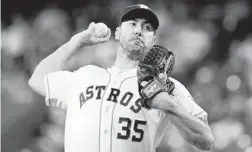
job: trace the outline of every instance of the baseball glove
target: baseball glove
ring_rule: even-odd
[[[139,93],[142,99],[142,103],[144,108],[149,108],[153,98],[159,93],[162,92],[167,92],[171,94],[175,87],[173,82],[169,80],[169,77],[173,69],[174,63],[175,63],[175,59],[174,54],[170,51],[163,47],[158,45],[154,45],[152,49],[148,52],[146,54],[139,62],[138,67],[138,85]]]

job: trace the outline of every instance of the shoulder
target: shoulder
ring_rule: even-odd
[[[168,78],[175,84],[182,84],[182,83],[175,79],[176,78],[170,77]]]
[[[184,97],[188,100],[190,100],[194,102],[194,100],[191,94],[187,88],[179,81],[171,77],[168,78],[173,82],[175,86],[174,93],[178,95],[180,95]]]
[[[174,84],[176,89],[180,90],[181,91],[188,91],[186,87],[179,81],[174,78],[170,77],[169,76],[170,82],[171,80]]]

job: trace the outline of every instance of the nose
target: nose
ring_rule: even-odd
[[[137,35],[142,36],[142,29],[141,25],[137,24],[134,29],[134,34]]]

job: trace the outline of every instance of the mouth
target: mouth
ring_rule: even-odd
[[[142,39],[140,37],[136,36],[137,37],[134,37],[130,40],[138,43],[143,43]]]
[[[131,42],[135,45],[143,46],[143,41],[139,39],[132,39]]]
[[[138,39],[134,39],[133,41],[137,43],[142,43],[142,41]]]

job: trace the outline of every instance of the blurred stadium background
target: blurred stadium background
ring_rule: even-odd
[[[64,126],[65,113],[63,109],[45,107],[44,98],[36,94],[28,87],[27,82],[36,65],[44,58],[65,42],[69,40],[72,35],[87,28],[90,21],[104,22],[114,31],[118,23],[122,9],[127,5],[137,3],[144,3],[150,6],[158,14],[161,23],[158,33],[158,43],[171,49],[177,57],[173,77],[183,82],[190,91],[198,104],[204,108],[209,114],[209,123],[212,128],[216,140],[212,152],[252,152],[252,48],[252,19],[251,10],[252,2],[248,0],[159,0],[126,0],[122,1],[116,0],[73,0],[69,1],[63,0],[2,0],[1,27],[1,91],[1,147],[2,152],[63,152]],[[76,55],[70,63],[71,69],[75,70],[81,66],[89,63],[104,67],[108,67],[112,65],[115,58],[115,42],[113,37],[110,42],[88,48]],[[187,145],[174,129],[170,138],[164,138],[157,152],[196,152],[200,151]]]

